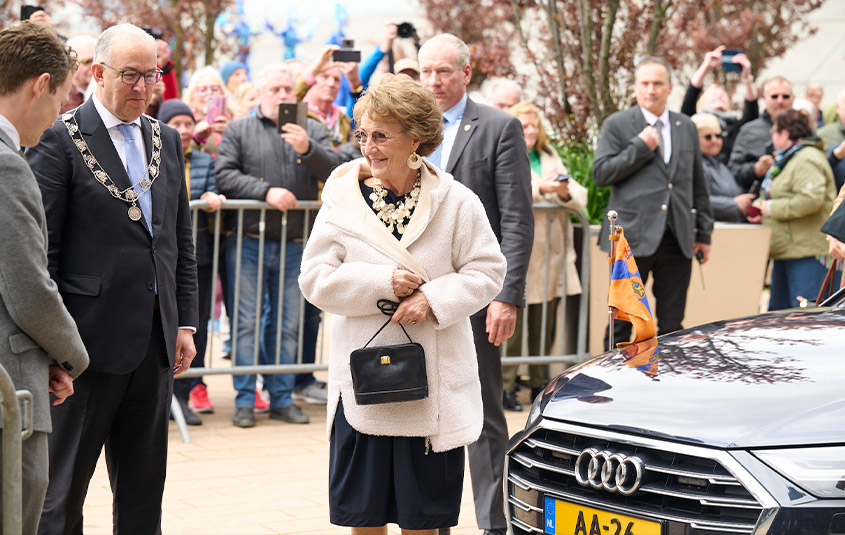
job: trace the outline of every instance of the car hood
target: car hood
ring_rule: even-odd
[[[816,309],[763,315],[714,323],[684,330],[601,355],[566,372],[551,382],[543,392],[543,417],[551,419],[672,440],[725,448],[739,448],[842,443],[845,439],[845,310]]]

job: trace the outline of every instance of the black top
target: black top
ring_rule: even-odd
[[[379,212],[373,206],[373,202],[370,196],[374,191],[371,187],[367,186],[364,181],[359,181],[360,189],[364,198],[372,210],[377,214]],[[387,204],[396,204],[404,201],[405,195],[397,195],[387,188],[383,188],[386,193],[384,200]],[[402,235],[398,231],[397,227],[394,225],[392,235],[398,240],[400,240]],[[412,218],[415,207],[409,210]],[[407,224],[405,224],[405,228],[407,228]],[[386,228],[388,226],[385,222]]]

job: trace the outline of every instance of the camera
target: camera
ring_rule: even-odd
[[[354,49],[354,39],[341,39],[341,48],[333,52],[332,56],[332,60],[336,62],[351,62],[360,63],[361,59],[361,51]]]
[[[404,22],[397,25],[397,37],[402,38],[410,38],[416,35],[416,30],[412,23]]]

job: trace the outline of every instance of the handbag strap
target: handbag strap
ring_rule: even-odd
[[[839,259],[834,259],[830,266],[822,284],[817,298],[815,303],[818,305],[828,297],[837,291],[835,274],[840,263]],[[845,278],[845,270],[843,270],[843,278]]]
[[[382,313],[388,316],[392,316],[396,311],[398,309],[399,303],[385,299],[381,299],[376,302],[378,307]],[[363,347],[367,347],[378,335],[391,321],[390,317],[378,330]],[[410,342],[413,343],[413,341],[410,337],[407,332],[401,324],[398,324]]]

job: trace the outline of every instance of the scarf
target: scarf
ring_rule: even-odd
[[[794,155],[799,151],[808,147],[813,147],[823,151],[822,143],[819,138],[813,136],[811,137],[798,139],[793,146],[787,149],[776,151],[775,160],[773,164],[767,172],[761,185],[761,191],[765,200],[771,199],[770,191],[773,181],[781,172]]]

